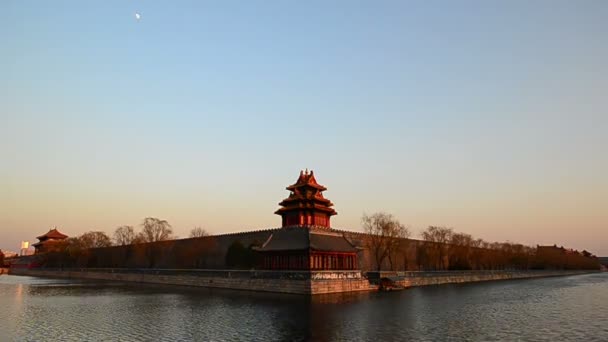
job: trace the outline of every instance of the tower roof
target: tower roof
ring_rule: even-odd
[[[286,189],[292,191],[297,188],[308,186],[315,188],[321,191],[328,190],[325,187],[317,183],[316,179],[315,179],[313,170],[307,171],[301,171],[296,183],[286,187]]]
[[[298,225],[317,225],[329,227],[329,217],[338,214],[332,207],[333,203],[324,197],[322,192],[328,189],[317,182],[313,171],[305,171],[301,171],[296,183],[285,188],[291,192],[289,196],[278,204],[282,207],[275,211],[275,214],[283,216],[283,226]],[[289,215],[293,216],[294,212],[301,217],[293,219],[293,217],[286,219],[285,215]],[[322,216],[319,218],[315,218],[315,212]]]
[[[313,227],[300,228],[292,227],[274,231],[267,240],[258,250],[263,252],[268,251],[299,251],[308,250],[324,252],[355,252],[358,250],[344,236],[343,234],[322,229],[317,229]]]
[[[55,228],[54,228],[52,229],[51,229],[46,233],[42,235],[37,237],[38,240],[53,239],[66,239],[68,236],[60,232]]]

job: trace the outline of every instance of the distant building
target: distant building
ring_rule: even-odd
[[[29,249],[24,249],[26,250],[22,250],[20,254],[22,256],[29,256],[35,254],[35,250]]]
[[[2,251],[2,254],[3,252],[5,258],[12,258],[17,256],[18,254],[14,252],[10,251]]]
[[[282,228],[274,231],[257,251],[261,254],[261,264],[259,268],[275,270],[351,270],[358,269],[357,248],[346,239],[343,233],[332,230],[330,226],[330,217],[337,214],[332,207],[333,203],[324,197],[322,193],[327,188],[317,183],[312,170],[301,173],[295,184],[286,187],[290,192],[290,196],[278,204],[282,207],[274,213],[282,216]]]
[[[32,245],[35,247],[35,254],[51,251],[57,246],[57,244],[63,241],[68,238],[68,236],[60,232],[55,228],[50,230],[46,234],[36,237],[40,241]]]
[[[608,257],[599,257],[601,267],[602,267],[602,271],[608,271]]]

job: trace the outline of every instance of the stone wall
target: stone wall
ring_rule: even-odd
[[[42,265],[52,267],[128,268],[200,269],[226,269],[226,254],[230,246],[237,241],[246,248],[253,245],[260,245],[266,241],[275,229],[256,231],[183,239],[132,245],[90,249],[72,259],[60,254],[48,254],[45,260],[40,261]]]
[[[377,289],[377,286],[371,285],[368,280],[361,277],[361,273],[356,271],[347,271],[333,272],[329,271],[311,272],[293,272],[237,271],[231,270],[213,271],[157,270],[130,270],[108,269],[104,270],[84,269],[65,270],[49,269],[11,269],[12,275],[76,279],[83,279],[117,281],[158,284],[202,287],[298,294],[321,294],[360,291],[366,291]]]
[[[361,291],[365,291],[376,290],[379,288],[377,286],[372,284],[366,279],[338,279],[334,280],[312,280],[310,286],[310,294],[320,294],[339,293]]]
[[[392,279],[394,284],[407,287],[486,281],[573,275],[587,273],[591,271],[461,271],[439,272],[378,272],[368,274],[369,278],[363,277],[359,271],[323,271],[315,272],[293,271],[246,271],[224,270],[156,270],[101,269],[76,269],[68,270],[46,269],[10,269],[11,274],[16,275],[63,278],[72,279],[88,279],[189,286],[298,294],[322,294],[377,290],[383,279]]]
[[[84,250],[79,253],[50,253],[44,256],[38,256],[41,260],[36,263],[46,267],[132,268],[185,269],[249,269],[256,266],[258,255],[249,247],[262,245],[278,228],[271,229],[149,243]],[[451,269],[463,270],[468,269],[478,270],[499,269],[582,269],[583,264],[567,263],[563,257],[557,256],[546,258],[521,255],[511,255],[502,251],[479,248],[466,248],[462,250],[448,248],[445,244],[439,249],[437,244],[411,239],[400,239],[398,247],[383,261],[380,270],[406,270],[427,271]],[[334,232],[342,233],[354,246],[358,247],[358,269],[364,272],[378,269],[372,251],[368,250],[370,236],[365,233],[333,229]],[[227,254],[231,245],[238,241],[243,248],[234,250],[244,250],[246,255],[238,255],[239,262],[227,263]],[[457,262],[467,260],[466,266]],[[599,269],[599,264],[593,264],[594,268]]]
[[[375,272],[369,274],[371,283],[379,283],[381,278],[392,280],[397,285],[407,288],[412,287],[456,283],[463,283],[500,280],[519,279],[575,275],[589,273],[593,271],[583,270],[562,270],[558,271],[550,270],[539,270],[537,271],[466,271],[410,272]]]
[[[270,229],[175,240],[143,244],[92,249],[72,261],[60,255],[50,256],[42,264],[51,267],[81,267],[104,268],[138,268],[223,269],[230,268],[226,264],[226,255],[229,248],[233,243],[238,241],[244,247],[263,244],[276,229]],[[386,259],[382,269],[417,269],[416,260],[417,240],[403,240],[403,247],[400,254],[395,256],[393,268]],[[359,269],[365,271],[376,269],[374,260],[366,246],[365,240],[367,235],[362,233],[336,230],[338,232],[344,233],[345,237],[354,245],[361,248],[358,253]]]
[[[418,246],[424,243],[423,241],[411,239],[400,239],[400,245],[398,249],[399,252],[394,254],[392,260],[393,264],[391,265],[388,258],[385,259],[381,266],[382,270],[398,269],[396,270],[402,269],[417,270],[419,267],[417,260]],[[359,269],[365,272],[366,271],[376,270],[377,268],[376,262],[373,255],[369,249],[367,248],[368,244],[366,240],[370,237],[365,233],[349,231],[341,231],[344,235],[351,243],[359,248],[358,257]]]

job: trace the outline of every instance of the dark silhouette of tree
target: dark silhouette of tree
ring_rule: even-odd
[[[196,227],[191,230],[189,236],[190,238],[203,237],[211,235],[206,231],[206,230],[199,226],[200,227]]]
[[[449,248],[448,243],[450,242],[453,232],[454,231],[450,228],[435,226],[429,226],[426,230],[422,232],[423,239],[430,243],[429,250],[431,255],[431,259],[434,260],[434,268],[441,270],[445,269],[445,259],[447,255]]]
[[[82,249],[88,249],[95,248],[108,247],[112,245],[111,239],[106,233],[99,231],[92,231],[83,234],[78,237],[78,241]]]
[[[93,249],[111,246],[111,239],[103,232],[95,231],[85,233],[78,237],[72,237],[53,244],[53,249],[46,253],[45,260],[48,265],[54,267],[84,267],[95,266],[94,261],[96,256],[92,251]]]
[[[115,245],[121,246],[133,244],[135,242],[136,236],[133,226],[121,226],[116,229],[113,236]]]
[[[487,253],[485,253],[484,247],[486,243],[483,239],[474,239],[471,243],[471,252],[470,263],[472,269],[479,270],[486,269],[487,260]]]
[[[145,218],[142,224],[142,232],[138,233],[138,238],[143,242],[152,242],[163,241],[168,240],[173,238],[173,233],[171,225],[165,220],[161,220],[157,218],[147,217],[149,218]]]
[[[83,247],[83,241],[78,237],[72,237],[67,239],[63,243],[63,250],[58,253],[63,254],[59,259],[61,260],[61,267],[68,267],[83,266],[87,263],[85,259],[89,258],[85,247]]]
[[[3,267],[4,266],[4,262],[5,256],[3,252],[2,251],[1,249],[0,252],[0,267]]]
[[[245,247],[240,241],[236,240],[228,248],[225,258],[225,263],[228,268],[245,269],[249,269],[255,266],[255,256],[254,252],[251,247],[249,248]]]
[[[432,264],[429,257],[429,244],[423,241],[418,241],[416,245],[416,259],[418,266],[418,270],[426,270],[432,268],[431,264]]]
[[[364,269],[406,269],[410,266],[422,270],[466,269],[483,270],[571,269],[600,269],[600,260],[587,250],[579,251],[555,245],[531,247],[511,242],[492,243],[442,227],[429,227],[422,236],[428,241],[409,240],[409,230],[389,214],[380,213],[364,217],[362,221],[367,234],[354,233],[347,235],[357,246],[366,247],[361,258],[365,263]],[[109,247],[110,239],[102,232],[89,232],[80,236],[48,244],[46,251],[35,256],[39,263],[45,267],[83,267],[166,268],[223,268],[249,269],[257,265],[255,252],[252,246],[261,244],[265,237],[245,238],[238,241],[229,236],[212,236],[204,238],[169,240],[172,233],[168,222],[148,217],[143,224],[146,229],[133,240],[133,244]],[[124,226],[128,236],[133,227]]]
[[[449,269],[456,270],[468,270],[472,269],[471,254],[471,250],[474,239],[471,235],[463,233],[458,233],[454,232],[450,237],[449,256]]]
[[[381,271],[384,260],[388,259],[391,268],[393,268],[394,254],[399,247],[400,243],[400,239],[404,239],[410,236],[409,229],[390,214],[380,212],[369,216],[364,214],[362,218],[362,225],[364,230],[368,235],[366,240],[367,246],[372,254],[376,265],[376,270]]]
[[[409,270],[410,256],[410,251],[414,246],[414,253],[415,251],[415,243],[407,238],[399,238],[395,249],[389,253],[388,257],[390,266],[392,270]],[[413,255],[413,259],[414,261],[417,255]]]

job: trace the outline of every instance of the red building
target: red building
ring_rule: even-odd
[[[261,256],[260,268],[276,270],[351,270],[358,269],[357,250],[342,234],[331,229],[330,224],[330,217],[338,213],[332,208],[333,204],[321,194],[327,188],[317,183],[313,171],[301,172],[295,184],[286,187],[290,192],[290,196],[278,204],[282,207],[275,212],[282,217],[282,228],[273,233],[261,247],[257,249]]]
[[[50,251],[54,249],[57,245],[59,243],[68,238],[68,236],[60,232],[55,228],[50,230],[47,233],[37,237],[39,241],[33,245],[35,249],[36,254]]]
[[[317,183],[312,170],[309,172],[301,171],[298,179],[295,184],[286,187],[290,192],[290,196],[278,204],[283,207],[279,209],[274,213],[282,216],[282,227],[298,225],[310,225],[326,227],[330,228],[330,217],[338,213],[332,208],[333,203],[324,197],[322,192],[328,189]]]

